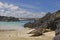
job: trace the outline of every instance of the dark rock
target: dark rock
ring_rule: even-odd
[[[29,22],[24,25],[25,29],[27,26],[29,28],[33,26],[33,23]]]
[[[55,34],[54,40],[60,40],[60,19],[58,20],[56,20],[55,23],[56,27]]]
[[[41,25],[39,22],[32,22],[34,23],[29,22],[25,24],[24,27],[27,28],[25,27],[29,28],[33,28],[37,27]]]
[[[32,23],[30,22],[25,24],[24,27],[33,28],[35,28],[41,26],[43,22],[44,23],[46,20],[47,22],[49,18],[52,14],[48,12],[46,15],[46,16],[43,17],[38,20],[37,20]]]
[[[55,36],[53,40],[60,40],[60,33],[59,35]]]
[[[40,28],[42,29],[34,30],[31,32],[29,33],[32,34],[33,34],[32,37],[37,36],[39,36],[43,34],[43,31],[42,30],[44,29]]]
[[[38,32],[35,33],[31,36],[29,37],[34,37],[44,35],[42,33]]]
[[[29,31],[29,34],[33,34],[37,32],[40,32],[40,34],[44,32],[42,31],[46,29],[40,28],[39,29],[31,31],[30,33]]]

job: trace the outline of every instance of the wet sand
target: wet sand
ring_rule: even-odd
[[[55,32],[53,31],[45,33],[44,34],[44,35],[36,37],[29,37],[33,34],[26,34],[33,30],[34,29],[31,30],[27,28],[20,30],[14,30],[8,31],[10,30],[6,31],[0,31],[0,40],[52,40],[55,35]]]

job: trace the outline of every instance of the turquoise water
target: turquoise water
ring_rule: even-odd
[[[28,21],[18,21],[14,22],[0,22],[0,29],[16,29],[25,28],[23,27],[25,23],[30,22]]]

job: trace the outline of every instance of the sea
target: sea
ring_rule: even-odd
[[[28,23],[29,22],[34,22],[32,21],[28,21],[30,20],[26,21],[21,21],[9,22],[0,22],[0,29],[7,29],[5,30],[14,29],[18,29],[19,30],[24,28],[24,24]]]

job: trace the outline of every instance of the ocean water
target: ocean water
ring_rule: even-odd
[[[24,24],[31,21],[16,21],[16,22],[0,22],[0,29],[21,29],[24,28],[23,26],[24,26]],[[32,22],[32,21],[31,22]]]

